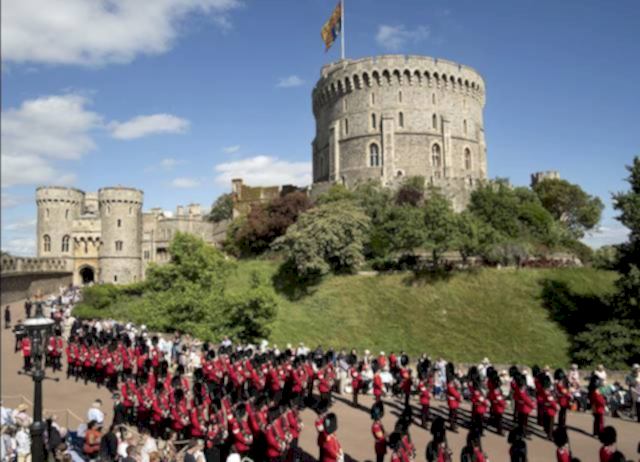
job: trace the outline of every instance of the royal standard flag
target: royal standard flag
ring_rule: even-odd
[[[332,14],[330,18],[324,25],[321,31],[321,35],[326,47],[325,50],[326,51],[330,48],[338,36],[341,32],[342,22],[342,9],[341,2],[339,2]]]

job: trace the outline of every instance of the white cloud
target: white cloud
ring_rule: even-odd
[[[403,25],[379,25],[376,37],[376,42],[383,48],[390,51],[397,51],[401,49],[409,42],[417,43],[426,39],[429,38],[430,32],[429,28],[425,26],[419,26],[414,29],[408,29]]]
[[[178,178],[175,178],[171,183],[173,187],[183,189],[194,188],[200,185],[200,183],[198,180],[191,178],[182,177]]]
[[[2,186],[7,187],[19,184],[47,183],[68,184],[74,181],[74,176],[55,167],[51,159],[78,159],[96,147],[91,137],[91,131],[103,123],[100,115],[86,109],[88,101],[85,97],[75,94],[45,96],[26,101],[17,108],[10,108],[2,112],[1,121],[2,151]]]
[[[17,238],[9,239],[5,245],[3,245],[3,250],[8,252],[13,255],[22,256],[35,256],[36,252],[36,247],[35,238],[23,237],[19,237]]]
[[[589,246],[596,248],[606,245],[618,244],[626,241],[629,236],[629,229],[621,225],[614,224],[611,226],[602,226],[595,232],[590,233],[582,240]]]
[[[125,122],[111,122],[109,125],[113,137],[119,139],[133,139],[142,137],[153,134],[168,133],[185,133],[189,126],[189,121],[170,114],[155,114],[146,116],[137,116]]]
[[[12,208],[22,204],[28,201],[29,199],[25,197],[20,196],[16,196],[12,194],[4,193],[4,191],[1,195],[1,209],[7,209]]]
[[[287,77],[280,78],[277,84],[277,87],[282,88],[286,88],[297,87],[303,85],[305,82],[299,76],[295,75],[291,75]]]
[[[265,186],[291,184],[301,186],[307,185],[311,183],[311,162],[291,162],[274,157],[268,156],[257,156],[232,162],[223,163],[216,165],[214,169],[216,173],[215,182],[221,185],[229,186],[233,178],[242,178],[246,184],[257,186]]]
[[[66,0],[53,3],[49,0],[6,0],[2,6],[2,60],[20,63],[68,64],[90,66],[130,62],[138,55],[154,55],[166,52],[172,47],[186,18],[195,14],[207,16],[223,31],[229,30],[231,24],[227,16],[229,12],[241,5],[240,0],[154,0],[150,1],[128,0]]]
[[[223,152],[226,154],[233,154],[239,152],[240,148],[240,145],[231,145],[233,146],[228,146],[223,148]]]
[[[4,226],[4,229],[8,231],[18,231],[31,230],[35,230],[36,225],[38,221],[35,219],[27,219],[23,220],[10,223]]]

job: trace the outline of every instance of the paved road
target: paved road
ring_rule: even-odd
[[[67,380],[64,373],[53,374],[60,382],[44,381],[44,407],[57,413],[64,426],[68,416],[63,410],[67,409],[81,418],[85,418],[87,409],[94,399],[101,398],[105,405],[109,422],[111,401],[110,394],[104,389],[97,389],[95,385]],[[372,436],[370,432],[371,423],[368,410],[372,400],[366,396],[361,399],[362,408],[356,409],[349,405],[348,398],[338,396],[333,410],[338,416],[339,428],[337,433],[346,454],[355,461],[367,461],[374,457]],[[23,395],[32,400],[33,386],[30,378],[16,374],[22,362],[20,353],[13,353],[14,339],[12,334],[2,326],[2,343],[1,388],[3,397]],[[599,443],[590,435],[592,420],[590,414],[570,413],[568,419],[573,454],[584,462],[596,461]],[[636,450],[640,437],[640,424],[607,417],[606,423],[616,426],[619,437],[619,447],[628,459],[637,458]],[[483,441],[484,449],[493,461],[508,461],[508,446],[505,438],[488,431]],[[313,425],[315,414],[308,410],[303,412],[304,429],[300,441],[301,448],[312,457],[317,456],[316,435]],[[553,444],[535,435],[528,443],[531,462],[548,462],[555,459]],[[425,460],[424,452],[431,434],[415,425],[411,429],[411,435],[418,449],[418,460]],[[384,424],[388,431],[392,430],[401,408],[395,400],[387,400]],[[466,430],[461,428],[458,434],[448,433],[448,440],[455,454],[454,460],[458,460],[460,451],[466,438]],[[14,320],[24,316],[22,302],[11,305]],[[435,405],[435,412],[445,414],[446,408],[443,402]],[[4,405],[14,407],[17,403],[17,398],[7,398]],[[77,424],[74,417],[70,415],[68,425],[73,429]],[[418,404],[414,401],[416,409]]]

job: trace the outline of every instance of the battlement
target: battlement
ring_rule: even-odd
[[[71,271],[68,259],[60,258],[38,258],[18,257],[7,255],[3,255],[1,258],[1,272],[3,275],[11,273],[11,274],[24,273],[43,273],[48,272],[52,273],[67,272]]]
[[[142,190],[126,187],[107,187],[98,189],[98,199],[100,203],[132,203],[141,205],[143,202],[143,198],[144,194]]]
[[[315,113],[319,106],[324,105],[345,94],[353,91],[378,87],[411,86],[423,86],[431,88],[439,88],[459,93],[463,93],[478,100],[484,105],[485,86],[483,78],[475,69],[449,61],[429,57],[409,55],[383,55],[353,60],[344,60],[329,64],[322,68],[321,76],[313,91],[313,107]]]
[[[73,188],[54,186],[45,186],[36,188],[36,204],[53,203],[61,203],[78,204],[83,202],[85,196],[85,192],[79,189]]]
[[[533,187],[544,180],[551,179],[558,180],[561,178],[559,172],[554,170],[545,171],[535,172],[531,175],[531,187]]]

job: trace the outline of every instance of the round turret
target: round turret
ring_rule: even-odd
[[[55,187],[39,187],[36,191],[37,217],[37,257],[57,257],[70,258],[73,254],[72,225],[74,220],[81,216],[85,193],[77,188]]]
[[[99,281],[107,283],[131,283],[141,280],[142,205],[143,201],[143,192],[137,189],[120,187],[109,187],[98,190],[98,200],[101,219],[101,231],[102,243],[99,254],[100,268]]]
[[[485,101],[485,84],[481,76],[471,68],[448,61],[420,56],[387,55],[354,60],[343,60],[323,67],[320,78],[313,91],[313,110],[316,121],[316,134],[313,144],[313,183],[338,182],[351,186],[368,179],[379,179],[385,184],[390,184],[405,176],[424,176],[431,184],[451,189],[471,187],[488,176],[483,121],[483,109]]]

